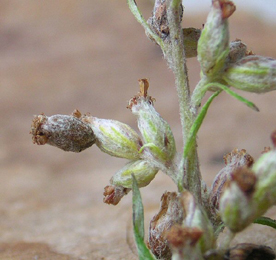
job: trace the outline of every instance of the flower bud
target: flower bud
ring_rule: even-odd
[[[180,202],[179,197],[176,192],[165,192],[161,198],[161,202],[159,212],[154,216],[150,222],[149,233],[149,239],[148,243],[149,247],[154,255],[159,259],[171,259],[171,253],[166,236],[171,227],[176,224],[181,224],[183,221],[183,209]]]
[[[212,0],[212,8],[207,18],[207,22],[205,24],[198,42],[198,59],[200,63],[202,71],[205,75],[212,77],[219,73],[223,69],[226,58],[229,52],[229,40],[228,17],[230,17],[235,10],[235,6],[232,2],[224,0]]]
[[[110,181],[110,183],[117,186],[121,186],[125,188],[131,188],[132,186],[132,178],[131,174],[134,174],[135,177],[139,187],[143,187],[148,185],[154,178],[158,171],[158,169],[154,167],[153,167],[147,162],[143,160],[136,160],[138,161],[133,161],[126,164],[122,169],[115,173],[115,174]]]
[[[138,116],[138,127],[142,135],[145,146],[149,150],[151,155],[158,161],[160,161],[164,163],[169,162],[173,159],[176,153],[175,141],[173,134],[169,125],[157,112],[153,106],[152,102],[145,98],[141,97],[136,100],[136,103],[132,103],[131,107],[132,113]]]
[[[264,214],[271,206],[276,204],[276,151],[275,149],[263,154],[256,162],[252,168],[258,178],[258,182],[256,187],[256,191],[254,195],[254,199],[258,202],[258,210],[260,214]]]
[[[271,91],[276,89],[276,61],[275,59],[259,56],[254,55],[250,55],[240,59],[237,63],[233,64],[226,69],[223,78],[229,85],[233,87],[244,91],[258,93],[263,93]]]
[[[85,120],[90,120],[92,128],[97,139],[96,144],[102,151],[112,156],[124,158],[131,160],[136,160],[140,158],[139,151],[142,145],[142,141],[136,132],[129,126],[125,124],[115,120],[104,119],[100,119],[95,117],[90,117]]]
[[[212,185],[209,200],[211,206],[213,210],[213,214],[218,217],[217,215],[219,208],[219,202],[222,195],[227,185],[227,181],[231,180],[231,174],[239,168],[245,166],[249,167],[253,164],[254,160],[246,151],[247,150],[241,149],[243,150],[234,149],[232,152],[224,156],[224,160],[226,165],[223,169],[222,168],[216,176]]]
[[[227,186],[224,192],[221,197],[220,202],[220,211],[221,217],[225,225],[233,232],[238,232],[242,230],[248,226],[256,217],[256,203],[253,198],[253,194],[255,190],[257,179],[256,175],[247,167],[239,168],[231,174],[231,180],[227,182]]]
[[[197,228],[202,231],[202,235],[199,240],[198,242],[201,252],[203,253],[210,249],[214,248],[215,242],[214,232],[212,224],[209,219],[205,211],[197,204],[195,199],[193,195],[189,192],[185,191],[180,194],[181,195],[180,199],[184,214],[184,219],[182,225],[186,227]]]
[[[104,188],[104,194],[103,192],[104,197],[103,202],[107,204],[117,205],[120,201],[123,196],[127,195],[130,190],[130,189],[125,188],[121,186],[119,186],[109,185]]]
[[[80,152],[85,149],[91,146],[96,142],[96,138],[90,125],[82,121],[78,118],[74,116],[62,115],[55,115],[48,117],[43,114],[34,117],[32,124],[31,131],[33,142],[40,145],[48,144],[59,148],[65,151]]]
[[[166,237],[169,244],[172,250],[173,255],[172,259],[203,259],[202,254],[200,250],[198,242],[199,242],[203,234],[202,230],[199,229],[195,227],[184,227],[180,225],[176,224],[169,231]]]

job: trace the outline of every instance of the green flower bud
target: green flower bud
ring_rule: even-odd
[[[257,179],[254,173],[247,167],[237,168],[237,170],[231,174],[231,181],[228,182],[228,186],[225,190],[221,197],[220,202],[220,211],[221,217],[225,225],[233,232],[238,232],[242,230],[248,226],[256,217],[256,203],[253,197],[256,185]]]
[[[173,134],[169,125],[157,112],[153,106],[152,102],[145,98],[140,97],[135,104],[133,103],[131,107],[133,114],[138,115],[138,127],[142,135],[144,143],[144,148],[148,148],[151,154],[154,158],[163,163],[171,161],[174,157],[176,153],[175,141]]]
[[[235,6],[232,2],[224,0],[212,0],[212,8],[207,18],[207,22],[205,24],[198,42],[198,59],[200,63],[202,72],[207,76],[212,77],[216,75],[223,69],[225,61],[229,52],[229,35],[228,22],[227,18],[230,17],[235,10]]]
[[[270,58],[259,56],[254,55],[250,55],[240,59],[237,63],[233,64],[227,68],[222,78],[231,86],[238,89],[250,92],[259,93],[263,93],[274,90],[276,89],[276,60]]]
[[[238,168],[246,166],[251,167],[254,161],[253,157],[252,157],[247,153],[245,149],[235,149],[230,152],[224,156],[224,161],[226,165],[224,168],[219,171],[214,180],[212,185],[210,194],[209,198],[209,202],[214,215],[215,216],[219,217],[218,215],[219,205],[220,199],[221,197],[228,185],[228,181],[230,181],[232,173],[236,171]]]
[[[202,231],[202,235],[198,241],[201,252],[203,253],[210,249],[214,248],[215,242],[214,232],[212,224],[209,219],[205,211],[197,204],[195,199],[193,195],[189,192],[185,191],[181,193],[181,202],[184,214],[185,214],[182,226],[193,228],[197,228]]]
[[[254,199],[258,202],[258,211],[262,214],[266,212],[271,206],[276,204],[276,151],[275,149],[263,154],[256,162],[253,166],[253,170],[258,178],[258,182],[256,187],[256,191],[254,195]]]
[[[139,187],[143,187],[148,185],[154,178],[158,171],[158,169],[154,167],[153,167],[147,162],[143,160],[136,160],[138,161],[133,161],[128,163],[112,177],[110,183],[116,186],[121,186],[125,188],[131,188],[132,186],[132,178],[131,174],[135,174],[134,175],[137,181]]]
[[[136,160],[140,158],[139,151],[142,145],[142,141],[136,132],[129,126],[125,124],[115,120],[104,119],[100,119],[95,117],[90,117],[92,118],[87,118],[90,120],[92,128],[96,137],[96,145],[104,152],[112,156],[124,158],[131,160]]]

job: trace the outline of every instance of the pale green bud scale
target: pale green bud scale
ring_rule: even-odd
[[[142,141],[136,132],[129,126],[125,124],[115,120],[104,119],[100,119],[95,117],[92,118],[91,126],[95,134],[96,138],[96,145],[104,152],[110,155],[117,157],[125,158],[131,160],[136,160],[140,158],[139,150],[140,150],[142,145]]]
[[[276,204],[276,150],[272,150],[262,155],[256,162],[253,166],[253,170],[258,178],[257,186],[256,187],[256,191],[254,195],[255,200],[259,202],[259,210],[262,214],[263,213],[270,207],[275,204]]]
[[[259,56],[254,55],[250,55],[245,57],[241,59],[236,63],[227,68],[222,78],[231,86],[235,88],[250,92],[259,93],[263,93],[271,91],[276,89],[276,60],[270,58]]]

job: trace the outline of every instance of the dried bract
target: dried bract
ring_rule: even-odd
[[[117,205],[120,201],[122,197],[126,195],[131,190],[120,186],[116,186],[112,185],[110,186],[106,186],[104,189],[104,194],[103,192],[104,197],[103,202],[107,204]]]
[[[166,235],[173,225],[177,224],[181,224],[183,220],[183,211],[179,197],[176,192],[166,192],[162,195],[160,208],[158,213],[154,216],[150,222],[149,233],[149,239],[148,243],[151,250],[156,257],[163,259],[171,259],[171,251],[169,247],[167,242]]]

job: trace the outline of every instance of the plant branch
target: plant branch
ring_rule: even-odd
[[[182,30],[181,25],[180,15],[181,10],[180,6],[181,2],[180,0],[171,0],[169,5],[167,13],[170,33],[171,47],[171,60],[172,68],[175,78],[176,87],[178,95],[180,110],[180,115],[182,127],[183,137],[183,142],[185,142],[189,128],[192,123],[192,116],[190,112],[190,90],[188,76],[188,72],[186,64],[186,60],[184,46],[184,39]]]
[[[175,76],[175,83],[178,95],[180,111],[180,116],[182,128],[183,144],[184,145],[189,135],[191,127],[195,118],[192,112],[191,105],[190,89],[186,61],[184,45],[184,38],[181,26],[182,7],[180,0],[168,0],[167,3],[168,8],[167,13],[168,22],[170,34],[171,48],[171,60],[170,64]],[[188,157],[183,157],[181,165],[182,166],[179,170],[178,176],[179,182],[178,189],[181,190],[185,188],[192,192],[199,202],[201,202],[201,176],[199,168],[198,158],[196,146],[196,142],[194,142],[194,146],[192,147]],[[180,184],[182,179],[182,185]]]
[[[153,32],[147,22],[142,15],[135,1],[136,0],[127,0],[130,10],[136,19],[143,27],[147,35],[149,36],[159,45],[163,52],[164,52],[165,48],[164,43],[160,37],[155,33]]]

